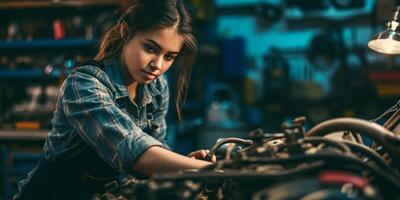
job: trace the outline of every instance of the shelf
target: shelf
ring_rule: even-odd
[[[1,129],[0,132],[0,141],[44,141],[50,131],[51,130],[17,130],[11,129],[9,130],[5,129]]]
[[[217,7],[216,13],[218,16],[237,15],[245,15],[261,17],[273,21],[279,20],[278,19],[282,12],[280,7],[276,5],[268,3],[253,3],[247,4],[233,5],[223,6]]]
[[[43,0],[39,1],[16,1],[0,2],[0,9],[17,9],[38,8],[58,8],[63,7],[61,8],[72,7],[70,8],[79,7],[100,6],[114,6],[120,5],[124,2],[121,0],[50,0],[52,1],[48,0],[44,1]]]
[[[369,13],[363,13],[357,15],[346,17],[348,18],[339,18],[339,19],[320,16],[316,16],[300,18],[285,18],[286,27],[289,29],[307,28],[324,27],[336,27],[341,26],[362,25],[369,25],[372,23],[371,18],[371,14]]]
[[[375,70],[370,72],[369,72],[368,76],[370,81],[373,83],[377,92],[380,97],[395,97],[400,95],[400,71],[396,70],[385,71],[383,70]]]
[[[376,82],[396,82],[400,83],[400,71],[372,71],[369,73],[369,77],[371,81]]]
[[[392,83],[377,83],[376,82],[375,87],[379,96],[382,97],[398,97],[400,94],[400,84]]]
[[[96,39],[89,40],[85,39],[79,39],[73,38],[75,39],[64,39],[60,40],[48,39],[41,39],[29,41],[0,41],[0,50],[18,49],[35,48],[61,48],[82,47],[93,47],[97,44],[98,40]]]
[[[44,73],[42,69],[17,69],[15,70],[0,70],[0,78],[42,78],[44,77]],[[59,76],[61,72],[58,70],[53,72],[52,72],[49,77],[52,78],[59,78]]]

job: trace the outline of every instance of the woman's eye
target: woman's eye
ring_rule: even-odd
[[[165,58],[165,60],[170,61],[174,60],[175,56],[170,55],[166,55]]]
[[[155,51],[155,48],[150,45],[144,45],[144,49],[149,53],[155,53],[156,49]]]

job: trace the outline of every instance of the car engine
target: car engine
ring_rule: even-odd
[[[383,125],[362,119],[352,118],[337,118],[321,122],[307,131],[304,129],[305,117],[298,117],[290,123],[283,123],[281,133],[267,133],[259,129],[250,132],[247,138],[224,138],[219,140],[210,151],[204,159],[209,160],[216,154],[218,162],[199,170],[188,170],[171,173],[162,173],[156,174],[148,179],[141,179],[129,176],[118,182],[109,183],[107,193],[96,195],[93,199],[99,200],[174,199],[246,199],[259,200],[268,199],[273,200],[278,199],[282,200],[297,199],[311,200],[318,199],[352,199],[363,200],[400,199],[400,139],[399,135],[400,119],[400,101],[380,117],[394,112]],[[370,145],[365,144],[364,139],[372,141]]]

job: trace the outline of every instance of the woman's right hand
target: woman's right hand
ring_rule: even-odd
[[[209,152],[209,150],[201,149],[190,153],[188,156],[189,157],[195,159],[199,159],[204,160],[204,159]],[[217,156],[213,155],[211,161],[212,162],[216,162],[216,157]]]

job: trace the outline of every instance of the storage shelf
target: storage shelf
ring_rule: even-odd
[[[28,130],[8,129],[0,129],[0,140],[4,142],[5,141],[11,141],[9,140],[18,141],[44,141],[50,131],[50,130],[45,129],[35,130]]]
[[[393,71],[372,71],[369,73],[369,77],[371,81],[376,82],[395,82],[400,83],[400,70],[395,70]]]
[[[79,39],[73,38],[75,39],[64,39],[60,40],[48,39],[41,39],[29,41],[0,41],[0,50],[18,49],[37,48],[61,48],[82,47],[91,47],[96,45],[98,41],[97,39],[93,39],[89,40],[85,39]]]
[[[63,7],[61,8],[75,7],[79,7],[100,6],[109,6],[122,4],[122,0],[79,0],[81,1],[75,0],[57,0],[59,1],[51,0],[45,0],[47,1],[40,0],[42,1],[28,1],[0,2],[0,9],[16,9],[37,8],[56,8]]]
[[[15,70],[0,70],[0,78],[42,78],[44,77],[44,73],[42,69],[17,69]],[[59,71],[61,70],[57,70],[53,72],[52,72],[49,77],[52,78],[59,78],[61,72]]]

